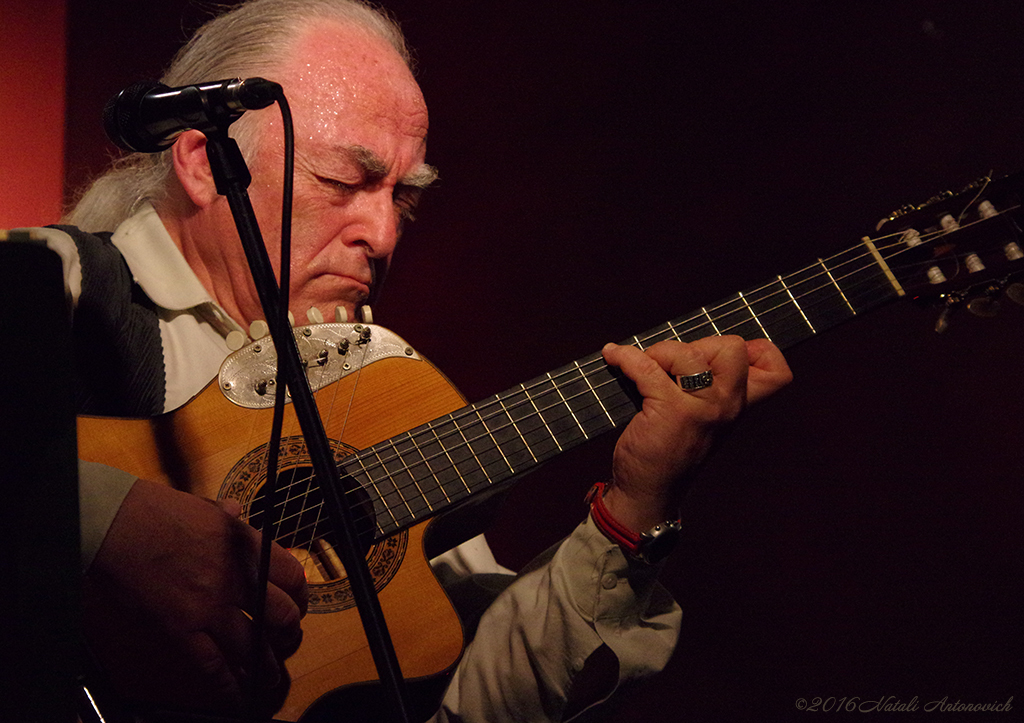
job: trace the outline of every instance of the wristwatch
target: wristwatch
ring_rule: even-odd
[[[681,519],[665,521],[641,533],[636,533],[614,519],[603,502],[603,496],[608,483],[598,482],[587,493],[586,500],[590,505],[590,514],[599,530],[612,541],[618,544],[628,556],[648,564],[655,564],[665,559],[677,544],[681,531]]]

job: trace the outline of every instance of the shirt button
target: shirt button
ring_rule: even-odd
[[[618,580],[616,576],[612,573],[607,573],[602,576],[601,580],[601,584],[604,589],[610,590],[616,587]]]

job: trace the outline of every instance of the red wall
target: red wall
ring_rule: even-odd
[[[65,34],[66,0],[4,0],[0,5],[0,27],[3,39],[0,54],[0,228],[51,223],[60,216],[63,181],[64,118],[65,102]]]

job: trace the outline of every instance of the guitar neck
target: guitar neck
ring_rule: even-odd
[[[603,433],[624,426],[639,410],[642,401],[631,383],[605,363],[600,353],[595,353],[360,452],[342,462],[343,473],[368,493],[373,503],[378,539],[415,524],[469,497],[516,478],[549,459]],[[690,341],[710,335],[734,334],[746,339],[767,338],[784,349],[901,295],[903,291],[870,241],[849,250],[715,303],[632,337],[624,342],[643,349],[663,340]]]

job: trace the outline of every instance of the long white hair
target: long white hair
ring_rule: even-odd
[[[317,21],[331,20],[352,23],[370,31],[390,44],[412,70],[412,61],[402,32],[384,10],[361,0],[248,0],[204,24],[177,53],[160,82],[173,87],[228,78],[266,77],[271,79],[291,48],[294,39]],[[154,154],[131,153],[117,160],[109,170],[93,181],[61,221],[90,232],[112,231],[144,202],[158,203],[167,195],[173,171],[170,149]],[[241,117],[232,127],[231,133],[247,158],[255,144],[253,115]]]

